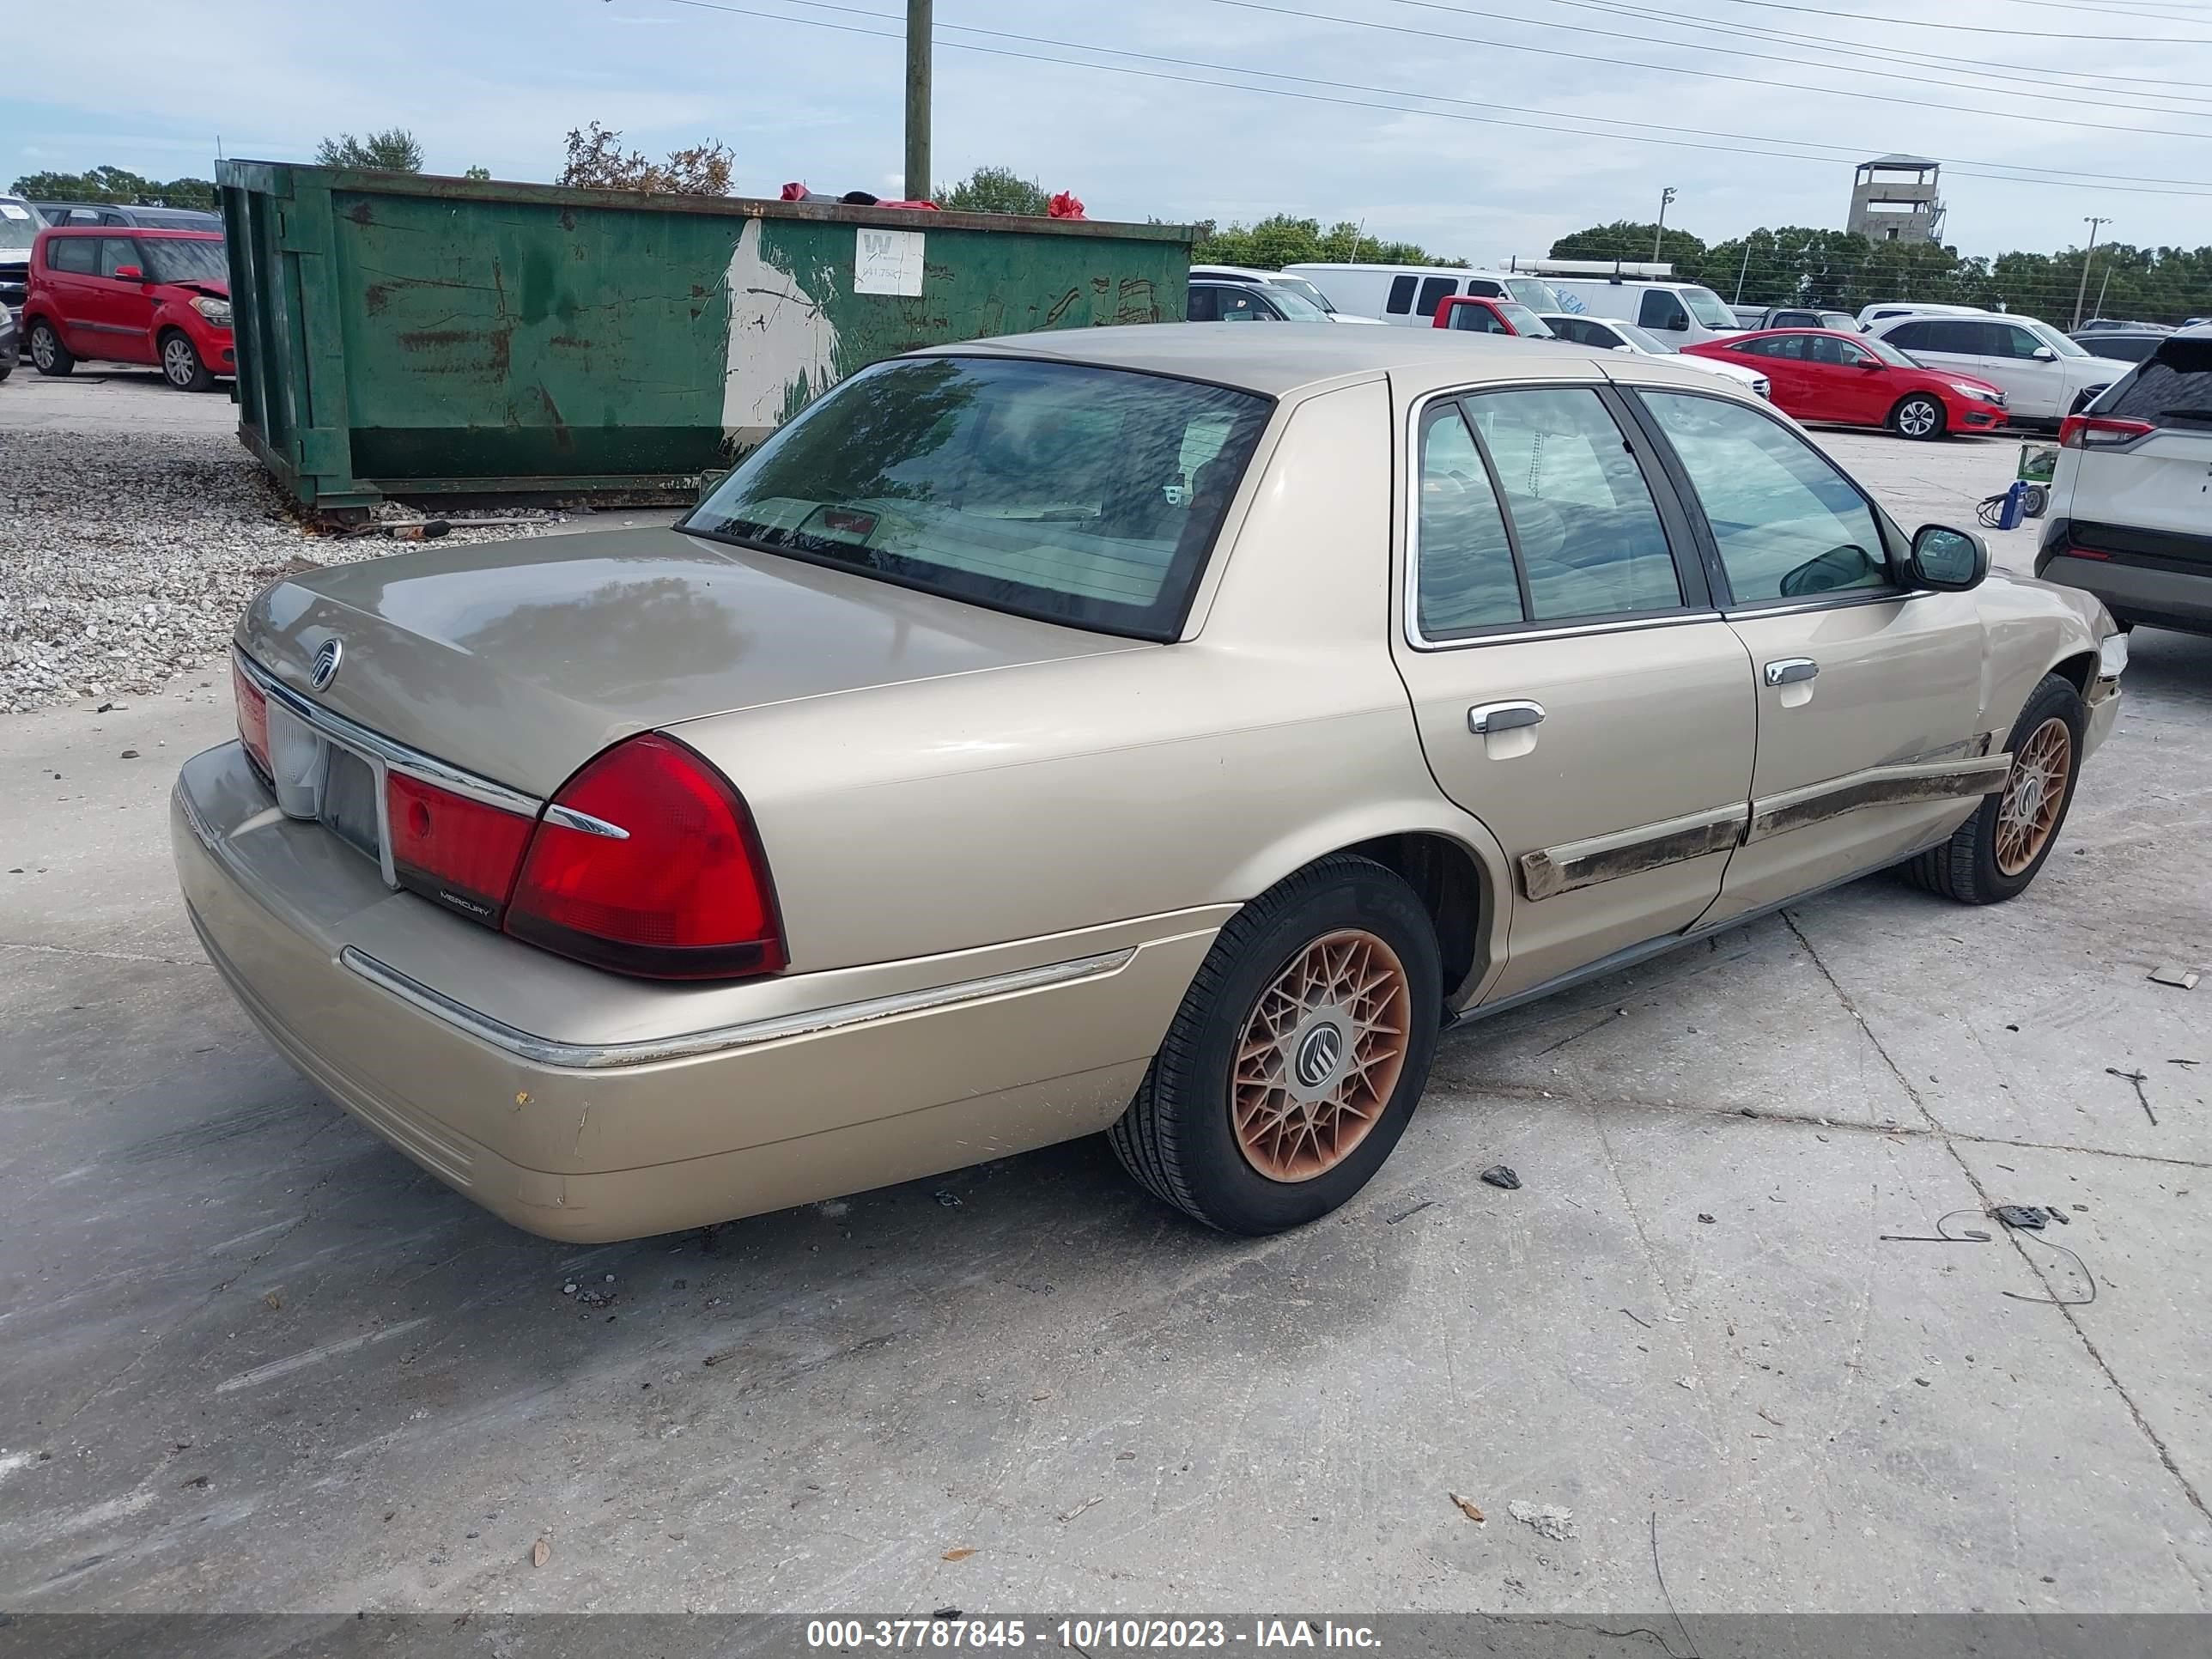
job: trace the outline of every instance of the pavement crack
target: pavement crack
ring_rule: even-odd
[[[1873,1027],[1843,985],[1830,970],[1790,910],[1779,912],[1782,921],[1806,953],[1808,959],[1826,983],[1916,1108],[1930,1126],[1941,1133],[1944,1127],[1929,1109],[1923,1097],[1881,1040]]]
[[[143,953],[101,950],[22,941],[0,940],[0,950],[27,951],[76,958],[197,968],[206,968],[210,965],[203,959],[185,958]]]

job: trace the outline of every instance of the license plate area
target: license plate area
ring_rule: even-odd
[[[325,742],[325,774],[320,801],[319,820],[337,836],[382,866],[384,842],[384,793],[378,769],[365,758],[337,744]]]

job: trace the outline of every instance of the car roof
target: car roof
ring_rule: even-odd
[[[130,229],[135,238],[223,240],[223,232],[205,228],[144,226],[54,226],[43,230],[40,234],[59,238],[113,237],[118,229]]]
[[[1632,360],[1611,350],[1565,342],[1429,328],[1350,329],[1296,324],[1249,330],[1200,324],[1152,324],[1048,331],[927,348],[914,356],[992,356],[1053,361],[1177,376],[1278,397],[1387,375],[1403,378],[1413,385],[1464,386],[1547,375],[1570,380],[1617,378]],[[1652,359],[1634,360],[1666,371],[1656,380],[1701,374]]]

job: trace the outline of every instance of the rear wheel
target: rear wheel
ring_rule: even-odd
[[[1889,421],[1890,427],[1901,435],[1916,440],[1936,440],[1944,436],[1946,418],[1942,404],[1936,398],[1922,392],[1906,396],[1892,411]]]
[[[28,344],[33,364],[42,375],[64,376],[72,372],[77,362],[51,325],[43,318],[33,322],[30,329]]]
[[[1900,869],[1917,885],[1969,903],[1989,903],[2009,899],[2026,889],[2047,860],[2064,819],[2078,776],[2087,711],[2071,684],[2054,673],[2045,677],[2030,697],[2008,740],[2014,763],[2002,791],[1984,799],[1979,809],[1942,845],[1918,855]]]
[[[196,392],[207,390],[214,381],[191,339],[180,331],[172,331],[163,336],[160,343],[161,362],[165,379],[176,389]]]
[[[1200,1221],[1229,1232],[1261,1236],[1311,1221],[1338,1207],[1364,1187],[1401,1136],[1426,1080],[1442,1018],[1442,971],[1435,932],[1422,902],[1394,872],[1364,858],[1340,854],[1323,859],[1253,901],[1223,930],[1200,969],[1138,1094],[1109,1136],[1121,1163],[1147,1190]]]

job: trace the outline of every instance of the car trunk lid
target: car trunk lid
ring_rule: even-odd
[[[837,570],[657,528],[593,532],[425,551],[304,572],[278,582],[255,599],[238,631],[240,648],[291,690],[382,737],[532,796],[547,798],[587,759],[622,737],[707,714],[1050,659],[1144,647],[1127,639],[1023,618]],[[316,655],[333,639],[343,647],[334,676],[320,689],[313,685]]]

